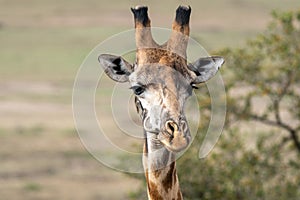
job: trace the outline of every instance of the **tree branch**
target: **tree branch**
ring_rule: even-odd
[[[249,114],[250,119],[260,122],[264,124],[272,126],[276,126],[284,129],[290,133],[290,136],[298,152],[300,153],[300,143],[298,135],[298,131],[294,129],[288,125],[282,122],[280,121],[282,120],[277,121],[277,120],[275,121],[268,119],[267,118],[252,114]]]
[[[293,77],[293,73],[291,70],[287,75],[287,80],[286,82],[281,89],[281,90],[279,94],[273,101],[274,110],[275,118],[278,124],[283,124],[280,115],[280,103],[283,98],[287,93],[290,86],[292,82]]]
[[[299,153],[300,153],[300,144],[298,135],[296,131],[292,131],[291,133],[290,131],[291,137],[292,139]]]

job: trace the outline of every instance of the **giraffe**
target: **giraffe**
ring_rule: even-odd
[[[184,112],[184,104],[188,98],[192,95],[192,89],[197,88],[196,84],[202,83],[207,81],[215,75],[224,62],[222,57],[216,56],[200,58],[192,63],[188,63],[186,52],[190,30],[189,25],[191,10],[191,6],[179,6],[176,11],[175,19],[172,25],[172,32],[168,41],[161,45],[157,44],[152,37],[151,30],[151,23],[148,13],[148,7],[144,6],[137,6],[131,9],[134,17],[136,46],[136,62],[132,65],[120,56],[105,54],[101,54],[98,59],[106,74],[115,81],[120,82],[129,82],[132,90],[135,96],[135,104],[139,115],[143,123],[144,135],[143,164],[147,186],[148,199],[153,200],[179,200],[183,199],[182,193],[180,189],[176,168],[175,157],[177,153],[182,151],[187,148],[191,141],[191,137],[188,124]]]

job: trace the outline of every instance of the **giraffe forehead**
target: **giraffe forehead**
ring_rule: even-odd
[[[169,87],[173,86],[177,88],[186,87],[186,88],[190,87],[190,85],[188,81],[187,81],[185,77],[183,77],[181,73],[170,67],[158,64],[151,64],[149,65],[145,65],[137,67],[133,73],[131,74],[129,79],[132,85],[133,84],[149,85],[152,84],[161,84],[165,86],[169,86]]]

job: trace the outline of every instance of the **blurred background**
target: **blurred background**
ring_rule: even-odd
[[[98,44],[112,35],[133,28],[133,18],[129,8],[141,4],[148,5],[152,26],[170,28],[178,5],[188,5],[192,6],[191,25],[191,35],[211,53],[223,55],[226,61],[226,65],[221,72],[227,89],[228,115],[224,133],[215,149],[207,159],[199,161],[197,140],[188,153],[179,160],[178,168],[184,195],[193,199],[300,199],[299,156],[300,152],[299,137],[300,99],[299,82],[300,55],[299,41],[300,0],[239,0],[207,1],[191,0],[145,1],[55,0],[0,0],[0,199],[6,200],[23,199],[145,199],[144,183],[143,176],[133,176],[114,171],[102,165],[87,152],[81,143],[74,126],[72,111],[72,89],[76,73],[87,54]],[[209,118],[210,100],[204,85],[198,92],[200,107],[208,110],[207,120]],[[207,122],[204,114],[203,121],[198,133],[206,129]],[[202,140],[200,133],[199,142]]]

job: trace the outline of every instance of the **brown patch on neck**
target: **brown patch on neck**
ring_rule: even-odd
[[[153,182],[149,181],[148,183],[148,187],[149,197],[150,195],[151,199],[156,200],[164,200],[163,198],[159,193],[157,187]]]
[[[174,178],[174,170],[176,170],[175,167],[175,162],[172,162],[170,166],[169,170],[166,175],[167,176],[163,179],[162,184],[163,182],[163,186],[166,192],[168,192],[169,189],[171,189],[176,180],[176,175]],[[174,179],[174,183],[173,181]]]
[[[183,199],[182,194],[180,190],[180,188],[177,193],[177,200],[182,200]]]
[[[152,172],[156,179],[157,178],[160,176],[161,172],[161,170],[154,170],[156,171]]]

